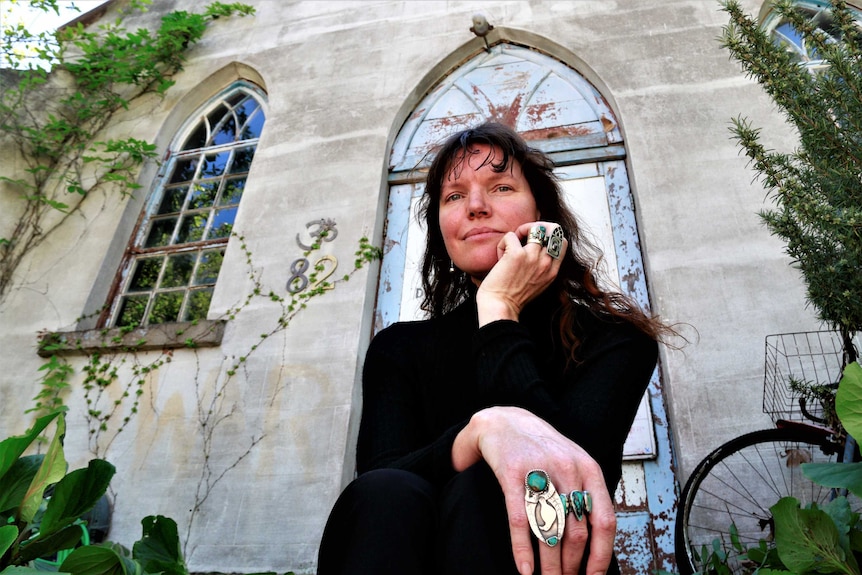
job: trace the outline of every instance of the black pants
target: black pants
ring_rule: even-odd
[[[319,554],[318,575],[360,574],[379,575],[471,574],[517,575],[502,492],[492,471],[482,462],[456,475],[439,493],[430,483],[416,475],[402,470],[382,469],[364,474],[350,484],[337,500],[324,531]],[[615,562],[610,572],[617,572]]]

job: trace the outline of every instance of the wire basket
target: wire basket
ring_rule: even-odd
[[[843,348],[840,334],[832,331],[820,331],[770,335],[765,338],[765,357],[763,411],[771,416],[774,421],[781,419],[786,420],[824,423],[824,406],[816,398],[806,397],[800,390],[798,384],[807,387],[813,385],[837,387],[843,368]]]

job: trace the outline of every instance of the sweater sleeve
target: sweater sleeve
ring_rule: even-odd
[[[447,429],[436,437],[429,437],[421,415],[423,398],[416,385],[417,375],[424,368],[413,352],[418,347],[414,341],[405,346],[405,336],[397,324],[380,332],[371,342],[363,370],[363,407],[357,449],[357,471],[361,474],[377,468],[398,468],[416,473],[436,485],[442,485],[455,474],[451,460],[451,451],[456,436],[469,420],[463,421]]]
[[[610,490],[619,479],[620,460],[624,443],[656,363],[657,343],[627,324],[604,322],[596,320],[583,340],[578,363],[566,369],[542,364],[547,356],[537,345],[523,325],[510,321],[497,321],[482,327],[474,340],[478,385],[484,401],[490,404],[518,405],[541,417],[590,453],[602,467]]]

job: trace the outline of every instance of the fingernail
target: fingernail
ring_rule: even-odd
[[[532,575],[532,569],[529,563],[525,562],[520,565],[519,571],[520,575]]]

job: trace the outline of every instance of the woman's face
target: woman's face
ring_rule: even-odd
[[[502,172],[495,172],[492,165],[502,159],[502,152],[482,143],[469,147],[467,157],[448,174],[441,187],[439,218],[439,223],[446,249],[455,266],[480,282],[497,262],[497,246],[505,232],[514,231],[522,224],[538,220],[539,214],[534,197],[517,161],[511,159],[507,169]]]

